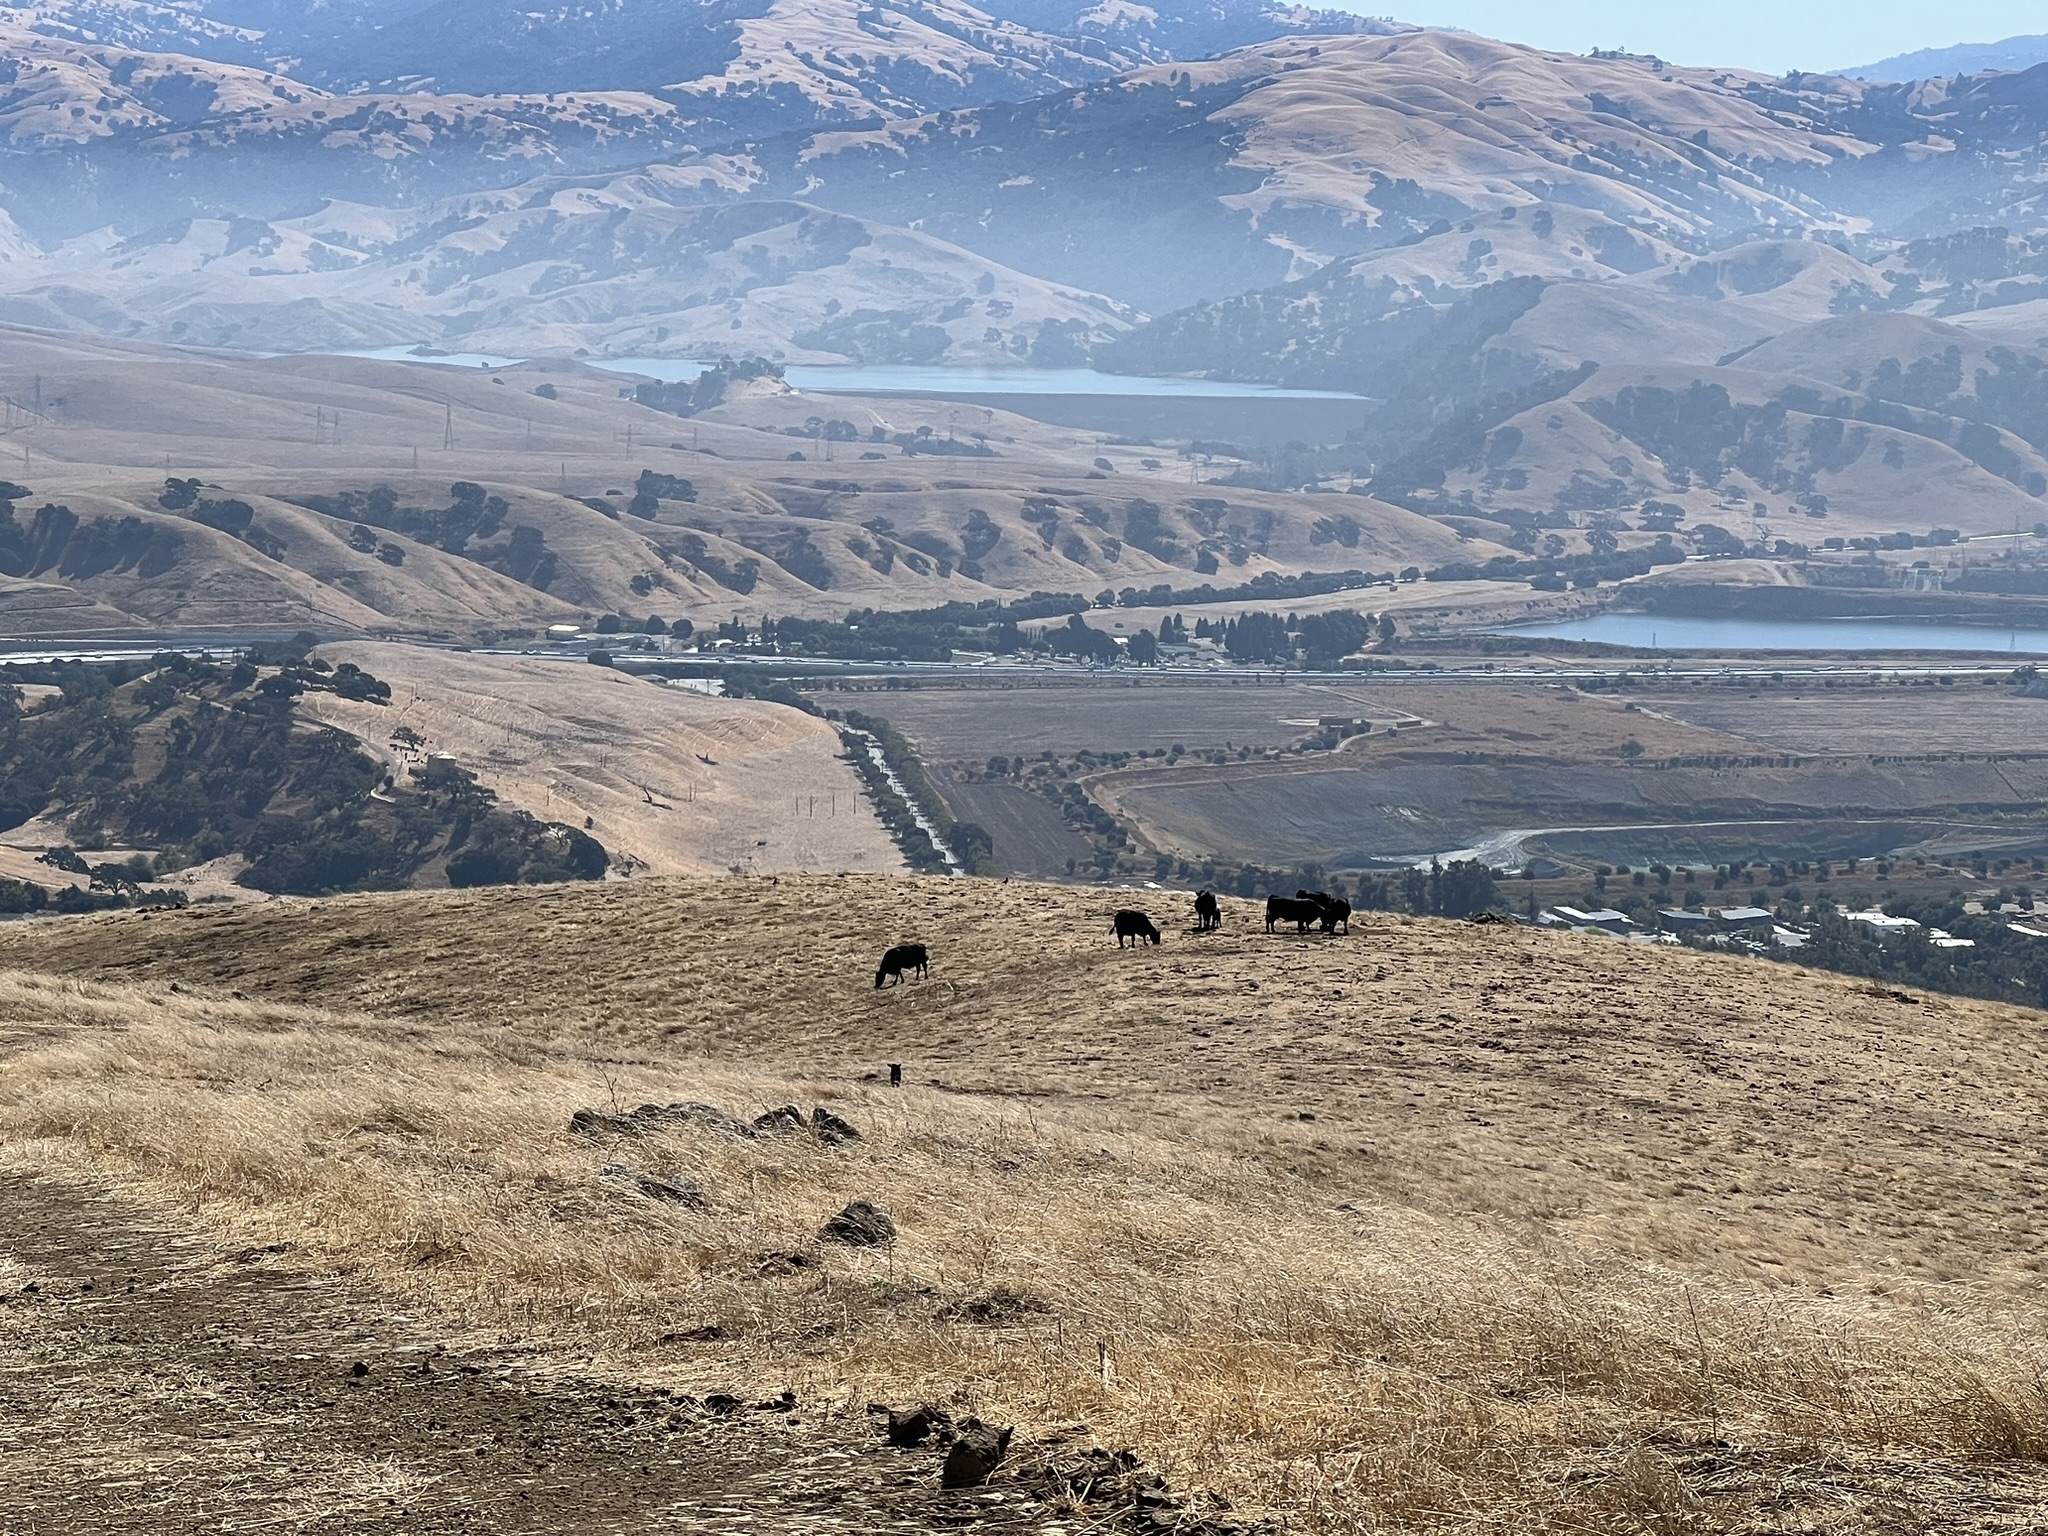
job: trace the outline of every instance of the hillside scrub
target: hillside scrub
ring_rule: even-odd
[[[454,886],[602,878],[610,862],[602,845],[582,831],[503,807],[469,775],[445,764],[399,786],[349,735],[301,720],[293,702],[310,693],[370,705],[389,704],[390,687],[354,663],[308,660],[301,644],[251,654],[282,665],[260,667],[251,659],[227,667],[176,655],[108,669],[72,664],[0,669],[0,827],[15,827],[37,815],[55,818],[84,847],[147,847],[166,870],[240,853],[247,858],[237,883],[270,894],[316,895],[348,890],[395,889],[438,873]],[[19,682],[55,683],[61,691],[28,709],[20,703]]]

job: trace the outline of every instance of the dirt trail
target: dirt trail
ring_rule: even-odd
[[[15,1536],[244,1531],[347,1532],[354,1536],[638,1531],[784,1533],[1056,1532],[1049,1512],[1016,1493],[939,1493],[936,1453],[891,1450],[863,1420],[748,1407],[723,1416],[667,1391],[557,1373],[521,1352],[449,1349],[430,1324],[368,1291],[290,1271],[287,1258],[262,1250],[229,1255],[119,1201],[43,1180],[0,1179],[0,1530]]]

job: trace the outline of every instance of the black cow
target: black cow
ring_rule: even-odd
[[[1220,904],[1212,892],[1204,890],[1195,898],[1194,905],[1198,931],[1209,931],[1220,928],[1221,921]]]
[[[879,990],[888,979],[900,984],[907,973],[914,972],[920,980],[926,977],[930,958],[925,945],[917,943],[897,945],[886,952],[876,973],[875,986]]]
[[[1147,941],[1154,945],[1162,943],[1160,932],[1145,913],[1133,910],[1121,910],[1115,914],[1114,923],[1119,949],[1125,948],[1127,938],[1140,947]]]
[[[1335,933],[1340,926],[1348,936],[1348,920],[1352,910],[1350,903],[1322,892],[1299,890],[1296,899],[1314,904],[1319,908],[1322,931],[1327,935]]]
[[[1306,934],[1311,924],[1320,922],[1324,914],[1324,908],[1316,901],[1269,896],[1266,909],[1266,932],[1274,932],[1276,923],[1289,921],[1296,922],[1299,933]]]

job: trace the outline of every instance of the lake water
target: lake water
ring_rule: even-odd
[[[1956,623],[1944,624],[1881,618],[1852,618],[1799,621],[1728,618],[1688,618],[1628,612],[1604,612],[1562,622],[1501,628],[1494,633],[1531,638],[1573,640],[1642,648],[1733,651],[1964,651],[2048,655],[2048,630],[1997,628]]]
[[[1256,384],[1200,379],[1111,375],[1080,368],[981,368],[907,365],[789,365],[784,376],[793,388],[815,393],[937,394],[950,395],[1084,395],[1156,398],[1233,399],[1359,399],[1341,392],[1290,390]],[[476,352],[425,353],[402,346],[347,352],[346,356],[464,368],[498,368],[517,366],[523,359]],[[592,367],[674,383],[695,380],[706,368],[704,363],[675,359],[623,358],[585,361]]]

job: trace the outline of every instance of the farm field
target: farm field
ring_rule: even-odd
[[[761,1488],[751,1529],[919,1531],[970,1515],[1022,1531],[1076,1528],[1029,1470],[1091,1444],[1133,1448],[1182,1495],[1332,1533],[1469,1530],[2011,1531],[2048,1510],[2042,1370],[2038,1015],[1703,954],[1645,951],[1587,937],[1377,916],[1346,940],[1264,935],[1249,903],[1228,902],[1220,935],[1190,934],[1182,895],[1148,894],[1166,943],[1118,952],[1108,917],[1132,892],[860,876],[698,880],[365,897],[16,925],[0,931],[0,1275],[0,1362],[16,1367],[53,1342],[107,1353],[98,1377],[0,1430],[0,1520],[20,1526],[24,1468],[61,1463],[96,1531],[164,1528],[123,1489],[177,1466],[181,1517],[224,1522],[268,1491],[254,1436],[295,1449],[295,1507],[367,1530],[455,1531],[463,1489],[517,1526],[516,1494],[617,1524],[666,1509],[682,1530],[717,1529],[716,1488]],[[931,1504],[932,1462],[866,1456],[862,1404],[933,1400],[1017,1429],[1001,1503]],[[723,1134],[708,1122],[578,1138],[570,1114],[689,1098],[739,1113],[825,1103],[863,1132],[856,1142]],[[818,1223],[855,1197],[893,1212],[898,1237],[884,1250],[820,1243]],[[150,1370],[199,1382],[226,1433],[206,1441],[143,1388]],[[932,979],[876,992],[869,973],[884,942],[929,940]],[[715,1419],[677,1394],[771,1401],[790,1388],[790,1410]],[[123,1312],[122,1274],[164,1299],[149,1326]],[[697,1206],[638,1193],[639,1176],[694,1186]]]
[[[1007,874],[1041,878],[1059,878],[1067,873],[1070,861],[1086,864],[1093,851],[1087,840],[1077,832],[1043,796],[1012,784],[966,781],[943,773],[935,781],[958,821],[980,824],[991,835],[997,861]]]
[[[2048,699],[2026,697],[2011,689],[1975,686],[1950,688],[1878,687],[1790,693],[1777,689],[1751,694],[1712,688],[1652,692],[1638,696],[1644,709],[1701,727],[1743,736],[1763,745],[1789,751],[1851,755],[1926,752],[2015,753],[2048,751]]]
[[[1553,828],[1641,827],[1639,862],[1680,857],[1673,840],[1701,849],[1711,840],[1694,831],[1714,822],[1840,818],[1845,811],[1910,820],[1958,804],[2025,815],[2048,803],[2048,764],[1818,762],[1796,767],[1632,767],[1616,762],[1522,759],[1477,763],[1431,754],[1344,754],[1276,763],[1127,770],[1091,781],[1096,799],[1140,828],[1148,845],[1183,858],[1215,857],[1270,866],[1287,860],[1353,868],[1380,859],[1414,859],[1479,847],[1503,833]],[[1751,849],[1753,834],[1737,829],[1741,848]]]
[[[1136,684],[1126,680],[1048,687],[978,688],[920,688],[878,696],[857,707],[887,718],[928,757],[946,761],[984,761],[987,757],[1167,749],[1177,743],[1193,750],[1238,746],[1279,746],[1313,733],[1322,716],[1356,717],[1368,712],[1352,690],[1272,682],[1259,684],[1247,679],[1210,685]],[[1381,718],[1401,718],[1396,709]]]

